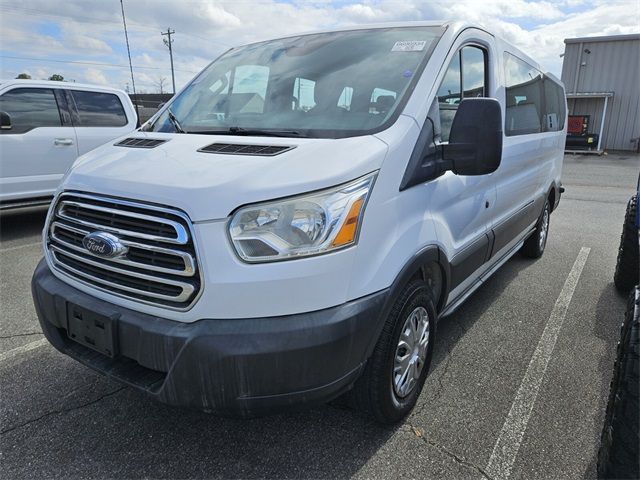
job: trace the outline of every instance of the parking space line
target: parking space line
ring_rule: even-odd
[[[3,363],[8,360],[16,356],[30,351],[41,347],[48,344],[48,342],[45,338],[39,340],[31,342],[16,348],[10,350],[4,353],[0,354],[0,363]]]
[[[515,461],[548,365],[568,309],[591,248],[582,247],[565,282],[548,320],[538,344],[529,364],[515,398],[494,447],[485,471],[493,479],[508,479]]]
[[[33,243],[20,245],[11,247],[3,248],[5,249],[0,249],[0,253],[3,253],[12,251],[24,248],[31,247],[39,245],[41,245],[42,241],[38,241]]]

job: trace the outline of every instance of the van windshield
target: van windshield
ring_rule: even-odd
[[[442,27],[420,26],[359,30],[314,34],[257,43],[230,50],[202,71],[155,121],[144,129],[151,131],[217,134],[298,136],[328,138],[336,138],[368,134],[387,128],[398,116],[443,31]]]

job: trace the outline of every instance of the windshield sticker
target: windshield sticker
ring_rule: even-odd
[[[407,78],[411,77],[412,75],[412,71],[410,70],[406,70],[403,74],[404,77]]]
[[[400,52],[419,51],[423,51],[426,45],[427,41],[399,41],[394,44],[391,50],[393,52]]]

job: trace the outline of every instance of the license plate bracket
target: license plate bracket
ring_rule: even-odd
[[[112,358],[116,355],[117,351],[116,337],[117,325],[117,316],[111,317],[99,314],[80,306],[68,302],[67,307],[67,334],[70,339],[87,347]]]

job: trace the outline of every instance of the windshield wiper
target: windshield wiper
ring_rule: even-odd
[[[194,131],[193,133],[216,135],[227,135],[250,136],[260,136],[283,137],[307,137],[303,132],[296,130],[274,130],[256,129],[234,126],[226,129],[199,131]]]
[[[175,115],[170,108],[168,110],[167,108],[168,117],[175,129],[177,133],[186,133],[186,132],[181,126]]]

